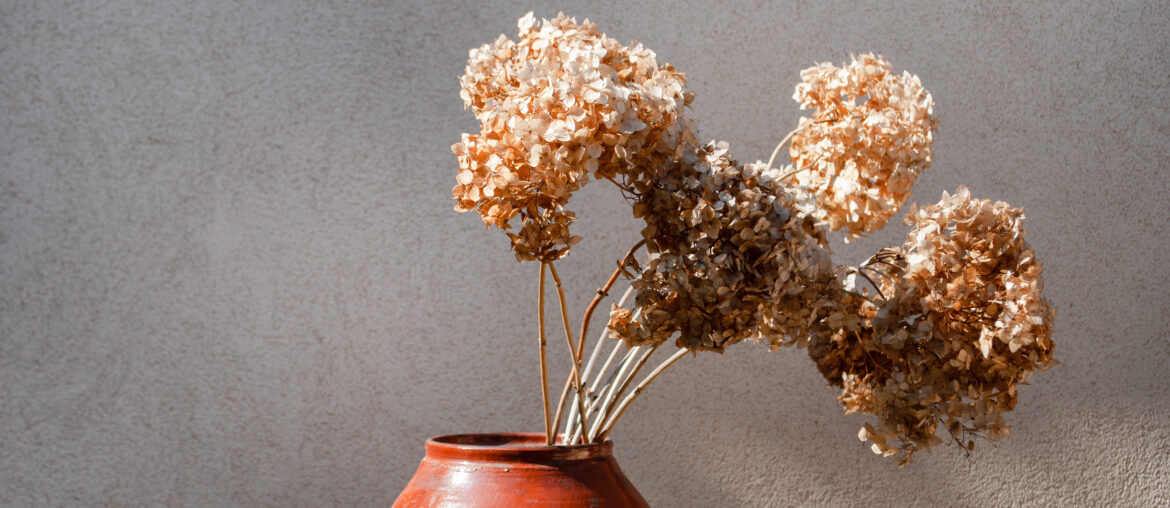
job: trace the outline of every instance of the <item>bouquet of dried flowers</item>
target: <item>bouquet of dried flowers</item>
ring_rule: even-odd
[[[768,161],[742,164],[729,157],[727,142],[702,142],[687,112],[695,95],[686,89],[685,76],[637,42],[626,46],[602,34],[595,25],[563,16],[537,22],[531,12],[519,20],[519,39],[503,37],[471,51],[460,94],[481,124],[479,134],[466,134],[452,148],[460,164],[453,193],[457,212],[477,211],[485,223],[506,232],[518,261],[538,261],[537,333],[546,444],[603,441],[631,404],[660,373],[686,355],[723,350],[746,339],[777,349],[786,345],[804,347],[828,381],[842,390],[839,398],[847,412],[871,413],[878,422],[865,424],[858,436],[882,456],[900,454],[904,464],[916,450],[937,445],[939,423],[964,450],[972,450],[976,435],[994,439],[1009,434],[1002,414],[1015,407],[1018,385],[1053,364],[1051,330],[1054,311],[1042,295],[1041,266],[1025,240],[1020,209],[971,197],[963,186],[934,205],[912,207],[904,222],[912,228],[903,246],[883,249],[858,266],[833,264],[827,234],[842,230],[846,241],[880,229],[906,203],[917,176],[932,164],[933,100],[915,75],[895,73],[885,59],[867,53],[840,67],[826,63],[804,70],[792,98],[812,113],[778,144]],[[569,233],[576,216],[567,207],[573,193],[592,180],[605,180],[617,187],[646,226],[586,308],[576,334],[572,333],[563,285],[553,264],[582,239]],[[551,405],[546,364],[545,294],[548,274],[554,281],[571,369],[555,406]],[[608,325],[585,358],[590,319],[621,276],[632,284],[610,310]],[[638,375],[662,345],[672,340],[677,350],[638,381]],[[788,164],[776,166],[776,158],[787,146]]]

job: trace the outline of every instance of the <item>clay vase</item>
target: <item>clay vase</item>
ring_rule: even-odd
[[[397,508],[434,507],[512,507],[523,506],[562,507],[649,507],[647,503],[625,476],[612,455],[613,441],[596,444],[564,446],[545,446],[543,433],[500,433],[450,435],[431,438],[426,443],[426,454],[415,474],[393,506]]]

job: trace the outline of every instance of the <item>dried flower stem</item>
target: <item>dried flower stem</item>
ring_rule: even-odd
[[[558,404],[553,423],[554,428],[560,426],[561,419],[561,415],[564,409],[564,402],[567,398],[571,388],[574,386],[574,377],[571,375],[567,377],[562,389]],[[573,415],[571,412],[569,417],[566,421],[566,426],[571,426]]]
[[[604,385],[601,384],[605,373],[609,371],[610,367],[625,344],[620,341],[616,341],[615,345],[604,364],[598,372],[587,392],[588,396],[588,403],[586,407],[586,419],[591,418],[598,408],[601,399],[600,392],[608,390],[617,372],[615,372],[609,376]],[[571,434],[570,442],[576,442],[577,438],[581,436],[583,429],[579,424],[571,433],[567,428],[566,432]]]
[[[594,440],[599,442],[604,440],[628,407],[647,387],[653,380],[661,374],[664,370],[690,352],[688,349],[680,349],[656,368],[622,401],[620,405],[611,417],[607,420]]]
[[[623,395],[638,373],[648,360],[651,355],[657,350],[661,343],[659,343],[648,348],[638,359],[629,375],[622,379],[620,384],[616,390],[612,391],[609,397],[611,400],[606,403],[606,410],[600,414],[599,421],[605,421],[611,414],[615,406],[612,403]]]
[[[880,298],[884,301],[886,298],[879,285],[871,278],[867,274],[863,269],[849,267],[849,271],[863,277],[875,290]],[[866,299],[878,306],[878,302],[875,302],[871,299],[867,298]]]
[[[620,341],[616,343],[613,351],[598,373],[597,380],[590,385],[590,376],[603,348],[606,343],[605,340],[606,330],[603,330],[599,335],[589,359],[582,373],[582,379],[586,386],[585,396],[587,408],[592,404],[597,385],[603,373],[607,370],[620,347]],[[574,434],[572,430],[572,421],[578,417],[576,406],[569,406],[570,413],[566,421],[564,433],[568,435]],[[619,307],[624,307],[629,298],[633,293],[634,288],[630,285],[616,304]]]
[[[566,388],[559,399],[555,414],[556,418],[552,425],[553,429],[558,429],[566,398],[567,388],[571,381],[577,394],[575,398],[578,411],[581,416],[581,425],[587,425],[584,419],[583,394],[580,371],[583,352],[582,347],[573,343],[569,322],[567,308],[562,284],[552,261],[546,263],[553,278],[559,301],[565,336],[572,362],[570,377],[566,382]]]
[[[613,379],[617,374],[616,370],[610,374],[602,384],[603,375],[610,370],[611,365],[626,344],[620,341],[616,341],[615,346],[606,361],[598,372],[590,388],[590,392],[596,394],[601,390],[606,390],[613,383]],[[628,356],[632,354],[631,348],[626,346],[626,353],[621,361],[618,368],[623,365],[628,361]]]
[[[590,392],[597,393],[600,385],[602,384],[603,374],[608,371],[619,353],[625,345],[624,342],[615,341],[615,346],[597,374],[590,388]],[[608,379],[601,389],[603,389],[608,386],[612,379]],[[629,349],[627,346],[627,354]]]
[[[603,348],[605,341],[606,330],[603,330],[598,337],[597,342],[582,374],[583,379],[588,380],[591,374],[596,361],[599,357],[599,353]],[[616,305],[619,307],[624,307],[630,296],[633,294],[634,289],[631,285],[624,293]],[[601,369],[604,371],[605,367]]]
[[[603,287],[599,288],[595,296],[587,307],[583,316],[580,334],[574,355],[574,371],[570,379],[574,380],[577,388],[575,398],[576,405],[581,406],[583,402],[581,376],[577,376],[583,355],[590,321],[592,316],[600,302],[605,298],[625,266],[640,247],[644,245],[645,240],[638,240],[619,261],[617,267]],[[566,334],[569,333],[567,317],[563,294],[558,276],[551,262],[549,262],[549,266],[555,280],[562,305],[562,316],[565,321]],[[564,408],[570,384],[568,380],[558,400],[554,428],[559,427],[560,416]],[[579,407],[576,411],[580,414],[584,426],[584,413]],[[571,408],[569,418],[571,419],[575,414]],[[570,347],[572,352],[573,346],[570,339]]]
[[[621,381],[626,375],[633,359],[642,348],[637,346],[628,349],[626,354],[621,361],[620,366],[615,372],[609,382],[604,394],[601,399],[595,401],[594,408],[596,408],[598,415],[594,423],[594,430],[599,432],[604,421],[604,416],[608,411],[609,406],[615,398],[614,393]],[[586,434],[586,441],[592,442],[594,435]]]
[[[546,441],[546,445],[552,445],[553,441],[552,429],[549,412],[549,398],[547,380],[546,341],[544,322],[544,299],[545,277],[545,267],[543,263],[540,265],[539,286],[538,313],[538,332],[541,388],[543,404],[544,422]]]
[[[808,169],[815,166],[819,161],[820,159],[818,158],[813,160],[810,164],[792,170],[785,173],[776,179],[776,181],[781,181],[800,172]]]
[[[826,121],[832,121],[836,118],[831,119],[827,118],[831,112],[827,112],[815,121],[801,122],[799,126],[790,132],[777,144],[768,161],[765,172],[771,169],[776,158],[783,146],[790,141],[793,136],[797,134],[802,130],[815,123],[820,123]],[[802,168],[788,173],[778,179],[781,180],[794,173],[807,168]]]
[[[612,287],[625,266],[633,257],[635,252],[646,243],[644,239],[634,244],[620,260],[617,267],[603,287],[597,290],[597,293],[587,307],[583,316],[577,354],[579,358],[583,353],[586,336],[591,318],[596,308]]]
[[[860,271],[867,273],[873,273],[882,277],[892,285],[896,285],[899,281],[881,270],[876,269],[869,265],[864,264],[859,267]],[[887,299],[880,286],[875,286],[883,300]],[[875,281],[871,281],[871,283]]]
[[[809,123],[801,123],[798,127],[789,132],[776,146],[769,159],[766,167],[765,172],[771,169],[776,158],[782,148],[793,136],[806,127]]]

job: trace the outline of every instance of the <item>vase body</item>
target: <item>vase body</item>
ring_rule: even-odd
[[[395,503],[394,508],[437,507],[632,507],[649,507],[647,503],[624,475],[612,455],[612,441],[596,444],[564,446],[545,446],[543,433],[501,433],[497,434],[465,434],[434,437],[426,442],[426,454],[414,475]]]

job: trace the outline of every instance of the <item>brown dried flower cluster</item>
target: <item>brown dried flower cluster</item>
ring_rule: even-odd
[[[813,109],[812,118],[803,118],[789,148],[790,159],[798,170],[795,175],[798,183],[816,194],[821,208],[816,214],[834,231],[843,230],[848,234],[846,240],[880,229],[904,204],[918,175],[932,163],[931,142],[936,123],[932,115],[933,101],[916,76],[904,73],[900,76],[892,72],[889,61],[871,54],[863,54],[841,68],[825,62],[801,72],[802,81],[796,88],[793,98],[805,109]]]
[[[1018,384],[1026,383],[1032,373],[1054,365],[1051,331],[1054,312],[1042,295],[1041,266],[1024,238],[1023,211],[1001,202],[973,199],[964,186],[951,195],[945,194],[939,203],[911,210],[905,222],[913,227],[901,249],[885,249],[855,271],[874,283],[882,294],[872,302],[859,291],[842,294],[840,311],[831,315],[810,345],[809,352],[829,381],[844,389],[840,398],[847,411],[878,415],[878,426],[866,424],[858,437],[873,442],[874,452],[890,456],[902,450],[904,463],[916,449],[927,449],[941,441],[935,434],[939,424],[966,450],[974,447],[973,435],[995,439],[1009,434],[1002,414],[1015,408]]]
[[[453,191],[457,211],[477,210],[486,223],[507,231],[514,216],[522,217],[519,233],[508,233],[518,259],[548,261],[564,256],[579,238],[570,235],[569,226],[576,217],[564,208],[572,194],[592,177],[609,179],[621,174],[631,180],[696,146],[693,127],[682,115],[693,96],[685,90],[685,77],[668,65],[659,65],[653,52],[636,43],[628,48],[602,34],[589,21],[579,24],[562,14],[538,24],[531,12],[519,20],[519,42],[501,35],[494,43],[472,50],[461,84],[463,100],[481,122],[480,134],[466,134],[452,147],[461,167]]]
[[[893,73],[886,59],[867,53],[840,67],[824,63],[803,71],[793,98],[812,113],[791,134],[790,165],[740,164],[728,156],[727,142],[698,143],[695,125],[684,113],[694,96],[685,89],[685,77],[638,43],[625,46],[605,36],[588,20],[580,24],[564,15],[538,22],[531,12],[518,21],[519,39],[503,37],[470,52],[460,94],[480,122],[479,134],[465,134],[452,148],[460,164],[453,193],[457,212],[477,211],[485,223],[507,232],[517,259],[542,261],[537,312],[546,443],[551,444],[572,387],[577,418],[563,434],[601,441],[645,385],[689,351],[718,351],[749,338],[775,349],[788,344],[806,345],[823,376],[842,390],[839,398],[848,413],[870,413],[878,418],[858,434],[876,453],[903,458],[939,443],[940,425],[967,451],[976,435],[993,439],[1009,434],[1003,415],[1015,407],[1018,385],[1053,364],[1052,309],[1042,295],[1041,268],[1023,235],[1023,212],[1004,203],[973,199],[963,186],[934,205],[912,208],[905,222],[913,228],[902,246],[882,250],[857,267],[835,266],[829,257],[828,232],[842,230],[847,240],[880,229],[904,205],[919,174],[932,163],[933,100],[915,75]],[[649,259],[634,262],[636,247],[618,265],[632,281],[634,307],[612,306],[607,332],[630,347],[661,344],[673,338],[679,349],[617,402],[656,347],[627,351],[600,392],[594,391],[618,351],[588,380],[600,343],[587,365],[581,361],[590,317],[620,274],[616,270],[588,307],[575,346],[561,284],[551,261],[562,258],[580,238],[569,233],[576,216],[566,208],[572,195],[592,178],[611,180],[632,203]],[[553,274],[574,369],[551,419],[545,366],[544,269]]]
[[[766,340],[774,346],[803,339],[818,307],[822,285],[834,279],[823,228],[817,227],[815,219],[796,210],[795,197],[786,193],[783,186],[753,164],[741,166],[727,156],[727,144],[712,142],[661,173],[635,200],[634,215],[647,223],[642,233],[651,256],[632,283],[637,292],[634,310],[613,306],[609,324],[612,334],[632,345],[659,344],[678,332],[676,343],[681,349],[718,351],[744,339]]]

